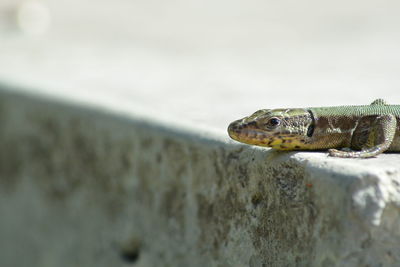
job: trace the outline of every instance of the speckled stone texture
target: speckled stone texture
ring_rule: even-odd
[[[0,266],[213,266],[398,266],[400,259],[400,155],[391,154],[368,160],[336,159],[328,158],[325,153],[284,153],[240,145],[212,135],[201,135],[169,125],[102,110],[86,108],[49,99],[2,91],[0,97]]]

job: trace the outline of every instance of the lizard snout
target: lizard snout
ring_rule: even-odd
[[[255,121],[246,121],[246,119],[242,119],[232,122],[228,127],[228,132],[231,138],[238,140],[238,137],[239,135],[248,134],[247,131],[253,129],[255,129],[257,124],[256,123]]]
[[[232,134],[239,133],[242,128],[242,127],[239,126],[241,122],[241,120],[237,120],[229,124],[228,128],[228,132],[231,137],[232,137]]]

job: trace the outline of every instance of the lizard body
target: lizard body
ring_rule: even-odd
[[[377,99],[371,105],[355,106],[347,106],[282,109],[266,109],[260,110],[249,116],[231,123],[228,128],[228,132],[231,138],[243,143],[254,145],[270,147],[280,150],[324,150],[329,149],[329,156],[353,158],[364,158],[373,157],[385,151],[400,151],[400,105],[388,105],[381,99]],[[347,149],[346,151],[337,149]]]

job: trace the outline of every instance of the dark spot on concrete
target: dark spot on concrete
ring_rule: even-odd
[[[143,138],[140,143],[141,146],[143,150],[144,150],[148,148],[152,145],[152,140],[149,136],[148,138]]]
[[[261,193],[258,192],[254,194],[253,195],[251,199],[252,204],[256,207],[257,206],[259,205],[262,200],[262,196]]]
[[[126,262],[131,264],[137,262],[138,258],[139,260],[140,252],[140,248],[141,246],[139,241],[135,239],[134,239],[122,246],[120,253],[121,258]]]
[[[157,153],[156,157],[156,161],[159,165],[161,163],[162,159],[162,154],[161,153]]]

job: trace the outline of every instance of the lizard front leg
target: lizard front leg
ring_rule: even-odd
[[[389,114],[366,119],[369,120],[373,119],[373,122],[371,122],[366,125],[366,123],[361,123],[357,128],[353,134],[353,139],[352,143],[360,143],[360,138],[363,143],[363,147],[361,151],[341,151],[334,149],[329,149],[329,155],[334,157],[351,158],[366,158],[373,157],[387,150],[390,146],[393,140],[396,130],[397,123],[395,115]]]

